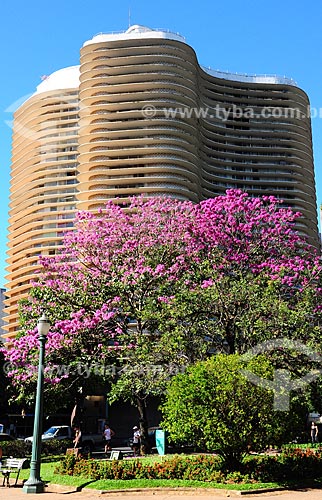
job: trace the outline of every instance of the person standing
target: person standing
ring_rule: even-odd
[[[317,439],[318,433],[318,427],[316,423],[314,422],[312,422],[311,427],[311,438],[312,444],[318,443],[318,437]]]
[[[134,457],[138,455],[136,454],[140,455],[140,441],[141,435],[140,437],[140,432],[137,426],[134,426],[133,429],[133,443],[132,448],[134,453]]]
[[[103,433],[103,437],[105,440],[105,453],[106,455],[108,451],[111,451],[111,440],[115,433],[110,427],[108,424],[105,424],[105,428]]]

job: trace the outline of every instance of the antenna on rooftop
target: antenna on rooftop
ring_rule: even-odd
[[[128,13],[128,28],[130,28],[131,24],[131,11],[129,6]]]

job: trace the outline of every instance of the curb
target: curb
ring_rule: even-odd
[[[248,495],[264,493],[269,493],[283,491],[287,491],[287,488],[281,487],[277,487],[275,488],[262,488],[250,490],[240,490],[238,491],[238,495]],[[237,491],[235,490],[229,490],[232,491]]]
[[[120,494],[141,493],[152,493],[154,494],[158,492],[162,493],[168,492],[166,493],[172,492],[180,494],[185,493],[191,493],[195,492],[202,496],[202,493],[228,497],[232,496],[239,496],[272,492],[285,491],[285,488],[266,488],[250,490],[234,490],[215,488],[187,488],[183,487],[171,488],[162,487],[158,488],[139,488],[116,490],[96,490],[100,495],[109,494],[109,495],[114,494],[122,493]],[[89,491],[95,491],[89,488],[84,488],[84,490]]]
[[[45,493],[72,493],[81,492],[81,491],[86,488],[57,484],[49,483],[45,485]]]
[[[215,494],[227,497],[234,496],[239,496],[275,492],[282,491],[286,491],[287,489],[283,487],[269,488],[263,488],[248,490],[235,490],[216,488],[197,488],[193,487],[189,488],[184,487],[170,488],[165,487],[147,488],[133,488],[113,490],[98,490],[86,487],[78,487],[56,484],[49,484],[46,488],[46,492],[51,493],[66,493],[87,492],[97,493],[101,495],[110,494],[108,495],[114,494],[116,495],[121,494],[142,493],[175,492],[180,493],[190,492]]]

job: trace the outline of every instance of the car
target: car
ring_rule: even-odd
[[[66,439],[71,439],[72,437],[72,429],[68,426],[52,426],[47,430],[43,433],[41,437],[42,441],[49,441],[55,439],[59,440]],[[30,437],[25,438],[25,442],[33,443],[33,436],[28,436]]]
[[[9,441],[13,441],[17,439],[15,437],[10,435],[11,434],[4,433],[0,433],[0,442]]]
[[[70,443],[74,437],[74,430],[70,426],[64,425],[54,425],[44,432],[41,437],[42,442],[49,442],[53,440],[70,440]],[[82,443],[81,447],[84,453],[86,454],[90,453],[94,450],[95,446],[102,443],[102,434],[82,434]],[[29,436],[23,440],[27,443],[33,443],[33,436]]]

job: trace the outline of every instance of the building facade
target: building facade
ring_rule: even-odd
[[[2,335],[3,337],[5,335],[5,331],[4,327],[5,323],[3,318],[5,315],[5,303],[4,303],[6,295],[6,291],[4,288],[0,288],[0,309],[1,313],[0,320],[0,344],[3,340]]]
[[[75,210],[98,210],[110,198],[123,203],[132,195],[166,195],[195,202],[222,194],[229,188],[240,188],[254,195],[274,195],[284,200],[283,204],[303,213],[296,226],[314,245],[318,244],[316,199],[308,96],[291,80],[274,76],[252,76],[223,73],[206,69],[199,65],[195,52],[180,35],[133,25],[124,33],[96,36],[81,47],[80,65],[59,70],[45,79],[15,113],[14,122],[9,223],[7,312],[8,336],[15,336],[18,326],[17,308],[19,300],[27,295],[31,280],[36,277],[38,257],[42,254],[55,254],[61,244],[63,233],[73,226]]]

